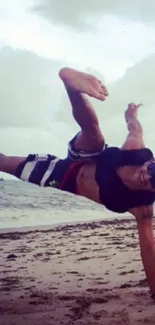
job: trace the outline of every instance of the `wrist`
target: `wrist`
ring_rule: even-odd
[[[133,115],[126,116],[126,121],[128,122],[132,120],[135,120],[137,118],[136,115],[132,114]]]
[[[126,111],[125,114],[126,123],[127,122],[133,120],[135,120],[137,118],[137,114],[133,113],[135,112],[130,112]]]

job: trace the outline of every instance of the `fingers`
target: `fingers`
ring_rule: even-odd
[[[96,98],[102,101],[104,101],[106,98],[103,94],[99,93],[96,95]]]
[[[101,88],[101,92],[103,92],[105,96],[108,96],[109,94],[108,90],[104,84],[99,80],[98,80],[100,84]]]
[[[105,96],[108,96],[109,94],[107,89],[103,84],[101,87],[103,92]]]
[[[143,105],[142,103],[138,104],[136,104],[132,102],[133,103],[129,103],[128,106],[128,108],[134,108],[132,109],[136,108],[137,108],[137,109]]]
[[[142,106],[144,105],[141,103],[137,105],[137,109],[138,108]]]
[[[105,86],[101,83],[100,82],[101,86],[99,90],[97,95],[97,99],[102,100],[100,101],[104,101],[109,94],[107,89],[106,86]]]

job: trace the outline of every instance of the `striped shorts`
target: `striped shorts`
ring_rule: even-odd
[[[105,146],[101,152],[91,153],[80,150],[78,151],[74,150],[74,142],[76,138],[75,136],[68,144],[68,154],[66,159],[61,159],[55,156],[50,154],[46,155],[30,154],[23,162],[19,164],[15,173],[15,176],[24,181],[30,182],[40,186],[46,187],[48,186],[58,188],[62,182],[71,165],[75,164],[75,162],[81,162],[91,161],[97,158],[105,148]]]

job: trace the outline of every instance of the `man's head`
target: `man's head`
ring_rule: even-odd
[[[155,160],[153,160],[146,162],[146,163],[137,169],[133,178],[134,184],[135,182],[135,188],[137,185],[137,188],[144,190],[155,191]]]

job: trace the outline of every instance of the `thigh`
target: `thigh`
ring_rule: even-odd
[[[89,137],[89,133],[85,134],[86,133],[82,131],[79,133],[69,142],[68,147],[68,157],[73,160],[75,161],[80,160],[91,160],[96,159],[96,157],[100,155],[105,149],[107,147],[107,143],[106,145],[103,135],[101,133],[101,136],[96,138],[96,136],[92,134],[91,133]]]
[[[90,129],[85,130],[81,130],[81,132],[79,132],[74,141],[74,149],[77,150],[82,150],[92,152],[92,153],[95,152],[102,150],[105,144],[105,140],[103,135],[99,127],[97,126],[95,127],[94,127],[89,130]]]
[[[15,176],[24,181],[30,182],[40,186],[45,186],[58,187],[62,180],[68,168],[71,163],[69,159],[65,159],[63,160],[53,155],[49,155],[41,156],[43,155],[32,154],[34,155],[29,155],[18,167],[16,171]]]

